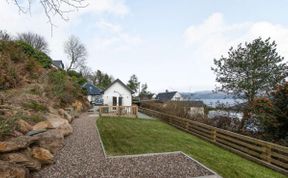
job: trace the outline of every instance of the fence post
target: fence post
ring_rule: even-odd
[[[185,126],[186,130],[189,130],[189,124],[190,124],[187,120]]]
[[[268,162],[271,163],[271,155],[272,145],[268,144],[264,144],[263,147],[262,155],[262,159],[263,159]]]
[[[101,114],[102,110],[102,107],[100,105],[99,110],[99,115],[101,118],[102,112]]]
[[[211,130],[211,138],[213,142],[216,142],[216,130],[217,129],[213,128]]]

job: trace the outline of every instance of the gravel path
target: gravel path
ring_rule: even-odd
[[[86,177],[132,177],[166,177],[164,178],[173,177],[191,177],[209,175],[213,175],[213,173],[209,171],[188,157],[181,153],[159,154],[151,154],[136,156],[127,156],[105,157],[96,128],[96,122],[95,117],[90,117],[86,114],[75,120],[74,120],[72,125],[74,130],[72,135],[68,136],[65,140],[65,145],[55,156],[55,164],[45,167],[41,171],[33,173],[33,177],[52,178]]]

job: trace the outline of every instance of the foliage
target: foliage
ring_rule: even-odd
[[[155,101],[148,101],[144,102],[141,102],[141,107],[154,110],[157,111],[166,113],[172,115],[198,121],[204,123],[208,123],[207,117],[204,116],[206,115],[191,115],[189,112],[189,108],[194,107],[199,107],[200,103],[196,103],[191,101],[171,101],[163,103]],[[201,104],[201,106],[200,107],[204,107],[204,111],[206,110],[205,106]]]
[[[249,112],[252,108],[252,103],[256,96],[262,95],[266,95],[275,85],[283,82],[285,78],[288,74],[288,68],[287,64],[283,62],[284,58],[279,55],[276,51],[276,42],[270,42],[270,38],[263,40],[260,38],[258,38],[253,41],[249,43],[245,43],[244,48],[240,43],[236,49],[230,48],[228,53],[228,57],[223,57],[223,56],[219,59],[214,59],[215,68],[211,68],[216,74],[216,81],[221,84],[220,90],[228,93],[232,93],[240,98],[247,100],[248,104],[242,120],[242,124],[241,128],[243,128],[246,121],[249,117]]]
[[[51,64],[52,64],[52,60],[49,56],[42,52],[36,49],[35,49],[30,45],[23,41],[16,41],[17,45],[23,49],[24,53],[40,62],[41,65],[45,68],[50,68]]]
[[[24,103],[23,102],[23,107],[27,109],[32,109],[34,111],[39,112],[39,111],[43,112],[47,112],[48,110],[48,108],[44,105],[40,103],[36,102],[38,101],[31,100],[29,101],[28,101]]]
[[[271,97],[269,98],[259,98],[254,101],[254,112],[259,120],[264,130],[265,136],[266,138],[279,140],[280,139],[284,139],[288,142],[288,130],[287,132],[288,124],[288,82],[286,82],[286,83],[282,85],[278,85],[275,90],[271,93]]]
[[[140,82],[138,82],[138,79],[136,75],[134,73],[130,78],[127,85],[132,91],[137,92],[139,88],[140,84]]]
[[[77,99],[83,97],[82,92],[82,90],[79,84],[80,83],[78,83],[70,78],[65,71],[61,71],[57,70],[58,71],[52,71],[48,74],[50,87],[49,87],[51,91],[50,97],[56,98],[59,100],[61,105],[65,105],[70,104]]]
[[[149,90],[148,92],[148,87],[147,83],[143,84],[142,83],[140,94],[139,92],[139,97],[143,99],[147,98],[145,99],[151,99],[153,94],[153,92],[152,94]]]
[[[84,78],[82,74],[74,70],[69,70],[71,71],[67,71],[67,73],[72,79],[72,80],[80,85],[82,85],[87,82],[87,79]]]
[[[0,138],[4,138],[6,136],[12,135],[10,134],[15,130],[16,126],[16,119],[14,117],[8,118],[4,118],[4,116],[0,116]]]
[[[34,48],[35,49],[44,53],[48,53],[49,51],[48,47],[48,43],[43,36],[41,36],[35,33],[29,32],[28,33],[24,33],[18,34],[17,40],[22,41],[28,44]]]
[[[93,74],[89,77],[89,81],[90,79],[94,85],[101,89],[105,89],[106,88],[112,83],[113,77],[108,75],[108,74],[105,73],[100,71],[100,70],[95,71],[97,72],[91,73]]]
[[[43,116],[39,114],[26,115],[22,114],[24,115],[18,115],[18,118],[20,118],[30,123],[37,123],[41,121],[44,121],[44,117]]]
[[[87,55],[87,51],[86,48],[77,37],[73,36],[70,36],[68,40],[65,42],[64,47],[64,51],[66,54],[70,63],[68,67],[67,66],[67,71],[72,70],[81,69],[85,64],[86,59]]]
[[[260,165],[243,158],[235,154],[203,140],[190,134],[181,131],[175,128],[157,120],[138,119],[114,118],[103,118],[97,119],[97,123],[103,143],[107,153],[110,155],[129,155],[133,154],[156,153],[176,151],[182,151],[218,173],[223,177],[232,178],[245,178],[249,177],[258,178],[281,178],[286,176]]]
[[[2,30],[0,30],[0,40],[6,41],[10,41],[12,38],[6,31]]]

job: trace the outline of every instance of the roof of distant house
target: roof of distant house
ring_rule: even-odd
[[[105,90],[102,91],[104,92],[113,85],[118,82],[119,83],[125,88],[131,92],[132,95],[133,93],[135,92],[126,85],[119,79],[117,79],[111,83],[108,87],[107,86]]]
[[[102,90],[98,88],[94,85],[90,83],[86,83],[81,87],[84,88],[85,88],[87,92],[88,95],[101,95],[102,91]]]
[[[155,99],[162,101],[168,101],[172,99],[173,97],[177,92],[178,91],[174,91],[170,92],[166,91],[167,92],[159,93],[158,94]]]
[[[52,61],[53,65],[54,65],[59,68],[64,69],[64,65],[62,61],[63,60],[54,60]]]

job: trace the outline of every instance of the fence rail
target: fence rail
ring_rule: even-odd
[[[114,116],[131,117],[138,117],[138,106],[99,106],[99,116]]]
[[[140,108],[139,110],[144,113],[151,116],[156,117],[180,129],[200,137],[211,142],[240,155],[246,158],[285,174],[288,175],[288,147],[283,146],[246,136],[229,131],[217,128],[209,125],[183,118],[175,116],[152,110],[144,108]]]

